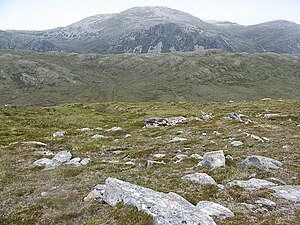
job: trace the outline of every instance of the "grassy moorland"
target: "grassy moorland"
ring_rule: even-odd
[[[241,188],[227,187],[222,191],[212,186],[202,186],[189,182],[185,182],[180,179],[183,175],[194,172],[205,172],[214,177],[218,183],[225,184],[234,179],[247,179],[255,173],[257,178],[267,179],[271,177],[279,178],[289,184],[299,184],[300,136],[300,128],[294,123],[300,121],[300,100],[276,100],[267,102],[209,103],[114,103],[74,104],[46,107],[33,107],[9,106],[0,108],[0,224],[147,224],[151,224],[151,217],[139,212],[135,208],[121,205],[115,208],[96,202],[84,202],[83,199],[96,184],[101,183],[108,177],[114,177],[162,192],[176,192],[195,204],[201,200],[210,200],[221,204],[233,210],[235,217],[218,222],[218,224],[292,224],[299,219],[300,212],[292,202],[274,197],[270,190],[247,191]],[[35,160],[44,157],[36,154],[41,147],[21,143],[25,141],[40,141],[48,144],[44,149],[54,152],[67,149],[76,157],[90,157],[91,161],[88,165],[79,167],[61,166],[52,170],[45,171],[32,165]],[[174,164],[174,157],[179,154],[189,155],[196,153],[202,155],[207,152],[221,149],[228,155],[233,156],[233,161],[217,171],[209,171],[204,168],[196,167],[198,160],[189,158]],[[201,111],[213,113],[214,118],[207,121],[190,120],[186,123],[171,127],[147,129],[143,128],[143,119],[151,117],[185,116],[186,117],[199,116]],[[274,158],[283,162],[283,167],[277,171],[263,172],[257,169],[239,169],[236,164],[246,157],[254,154]],[[251,211],[240,203],[253,203],[260,197],[269,198],[277,203],[276,208],[266,211]],[[240,112],[249,117],[253,122],[247,125],[239,122],[225,119],[229,112]],[[166,164],[146,168],[146,161],[153,158],[153,153],[166,153],[163,159]],[[271,139],[263,143],[246,136],[246,132]],[[279,113],[281,116],[271,120],[259,116],[266,113]],[[65,137],[60,138],[51,137],[53,133],[61,130],[66,131]],[[186,142],[168,143],[175,136],[187,138]],[[229,144],[233,139],[241,141],[245,144],[236,148]],[[94,128],[100,127],[104,130],[80,131],[75,130],[84,127]],[[114,126],[121,126],[123,130],[112,132],[104,131]],[[104,134],[107,139],[90,139],[95,134]],[[127,159],[135,160],[135,165],[124,165]],[[49,193],[46,197],[41,196],[42,191]],[[56,58],[50,54],[40,57]],[[221,135],[214,135],[213,131],[219,131]],[[125,134],[131,134],[130,138],[125,138]],[[115,159],[120,163],[110,163]],[[38,57],[33,53],[30,57]]]
[[[85,103],[119,101],[131,102],[168,101],[174,102],[187,101],[225,101],[258,100],[264,97],[295,99],[300,99],[300,56],[283,54],[267,53],[259,53],[255,54],[245,53],[236,54],[211,50],[197,53],[144,54],[99,55],[95,54],[38,53],[0,50],[0,106],[6,104],[29,105],[53,105],[65,103],[83,102]]]

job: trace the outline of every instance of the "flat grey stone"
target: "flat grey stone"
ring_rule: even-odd
[[[276,184],[272,182],[266,180],[254,178],[252,178],[248,180],[234,180],[228,183],[229,186],[237,186],[248,189],[252,189],[267,188],[274,186],[276,186]]]
[[[48,145],[42,142],[36,141],[25,141],[27,142],[22,142],[22,144],[33,145],[43,146],[47,146]]]
[[[168,126],[173,126],[179,123],[182,123],[186,121],[187,119],[184,117],[173,117],[169,118],[153,118],[145,119],[144,123],[144,127],[149,128],[161,127]]]
[[[217,185],[217,183],[212,177],[205,173],[192,173],[194,174],[189,174],[182,177],[181,178],[182,180],[189,181],[200,184],[208,184]]]
[[[300,185],[285,185],[281,186],[278,186],[269,188],[274,191],[275,191],[274,196],[296,202],[296,203],[300,203]]]
[[[93,139],[103,139],[107,138],[103,135],[96,134],[91,137]]]
[[[230,144],[235,147],[237,147],[243,145],[243,142],[239,141],[232,141]]]
[[[40,166],[38,167],[45,166],[51,164],[52,164],[52,160],[51,160],[47,158],[44,158],[37,160],[32,164],[35,166]]]
[[[120,127],[113,127],[105,131],[108,132],[113,132],[122,130],[122,128]]]
[[[282,165],[282,163],[277,160],[270,158],[259,156],[258,156],[255,155],[247,157],[242,163],[241,161],[240,165],[242,168],[255,167],[262,170],[275,170],[279,169]]]
[[[171,143],[181,142],[188,141],[186,140],[188,139],[179,137],[175,137],[168,142]]]
[[[263,207],[271,208],[276,206],[276,203],[274,201],[264,198],[260,198],[256,201],[255,202],[255,203]]]
[[[219,204],[209,201],[200,201],[196,206],[199,210],[208,215],[211,216],[215,217],[219,219],[224,219],[228,217],[233,217],[234,215],[234,214],[230,209],[223,206]]]

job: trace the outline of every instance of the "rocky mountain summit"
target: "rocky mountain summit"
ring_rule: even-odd
[[[17,49],[41,52],[52,51],[59,51],[85,53],[99,53],[103,54],[114,53],[162,53],[178,51],[182,52],[191,51],[201,51],[205,49],[221,49],[232,52],[266,52],[287,53],[300,54],[300,25],[287,21],[273,21],[252,26],[242,26],[231,22],[209,21],[205,22],[198,18],[183,12],[165,7],[135,7],[119,13],[99,15],[89,17],[65,27],[61,27],[53,29],[41,31],[18,31],[14,30],[0,31],[0,48],[5,49]]]

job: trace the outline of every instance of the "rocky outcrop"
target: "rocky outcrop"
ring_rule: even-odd
[[[153,216],[154,224],[157,225],[177,225],[181,224],[198,225],[214,225],[216,224],[210,216],[198,208],[176,193],[166,193],[157,192],[151,189],[139,186],[113,178],[107,178],[104,186],[103,186],[97,190],[93,189],[93,194],[89,194],[86,198],[93,198],[95,195],[95,199],[102,200],[111,206],[115,206],[119,203],[134,206],[148,214]]]
[[[184,117],[172,117],[170,118],[153,118],[145,119],[144,124],[145,127],[148,128],[157,127],[172,126],[176,125],[176,124],[185,122],[187,119]]]

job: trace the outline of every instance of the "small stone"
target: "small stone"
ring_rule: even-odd
[[[232,141],[230,144],[235,147],[237,147],[243,145],[243,142],[239,141]]]
[[[96,134],[91,137],[93,139],[103,139],[107,138],[103,135]]]
[[[189,157],[192,158],[199,160],[203,160],[203,157],[198,154],[193,154]]]
[[[163,161],[159,161],[147,160],[147,165],[146,166],[147,168],[151,167],[156,164],[157,165],[163,165],[167,164]]]
[[[113,127],[105,131],[108,132],[113,132],[122,130],[122,128],[120,127]]]
[[[179,154],[177,155],[172,159],[177,160],[173,163],[178,163],[187,158],[188,158],[188,156],[184,154]]]
[[[47,146],[48,145],[42,142],[34,141],[28,141],[26,142],[22,142],[22,144],[33,145],[43,146]]]
[[[206,121],[213,118],[213,117],[212,113],[207,113],[209,114],[205,113],[202,112],[202,116],[201,114],[200,119]]]
[[[79,166],[80,166],[80,158],[76,157],[78,158],[74,158],[69,161],[65,163],[66,165]]]
[[[83,132],[88,131],[92,131],[94,129],[88,128],[78,128],[80,129],[76,129],[76,131],[79,131]]]
[[[46,150],[39,150],[34,152],[38,155],[52,156],[55,154],[53,152]]]
[[[169,143],[183,142],[188,140],[186,138],[176,137],[169,141]]]
[[[166,156],[166,154],[155,154],[154,153],[153,158],[162,158]]]
[[[58,131],[54,133],[53,132],[53,137],[64,137],[64,136],[66,132],[64,131]]]
[[[127,161],[129,162],[126,162],[123,164],[128,165],[135,165],[135,163],[131,161]]]
[[[264,118],[269,119],[274,119],[280,116],[279,114],[266,114],[265,113]]]
[[[129,134],[127,134],[126,133],[125,138],[129,138],[133,136]]]
[[[262,98],[261,101],[271,101],[273,99],[269,98]]]
[[[207,167],[212,170],[215,169],[217,169],[221,167],[225,166],[225,158],[223,150],[219,150],[221,151],[216,151],[205,153],[204,157],[203,155],[203,160],[200,162],[199,162],[198,166],[203,166]]]
[[[252,204],[246,203],[240,203],[247,208],[247,209],[252,210],[256,208],[256,206]]]
[[[84,166],[88,164],[90,162],[90,158],[85,158],[81,160],[80,164]]]
[[[48,197],[48,193],[46,192],[41,192],[41,196],[44,197]]]
[[[216,181],[210,176],[208,174],[204,173],[192,173],[194,174],[189,174],[182,177],[181,178],[182,180],[189,181],[200,184],[208,184],[217,185]]]
[[[213,131],[213,134],[217,136],[220,136],[221,134],[221,133],[217,131]]]
[[[223,206],[219,204],[209,201],[199,201],[196,206],[199,210],[208,215],[211,216],[215,217],[222,220],[228,217],[233,217],[234,215],[234,214],[230,209]]]
[[[255,202],[255,203],[263,207],[271,208],[276,206],[276,203],[275,202],[265,198],[260,198],[256,201]]]

